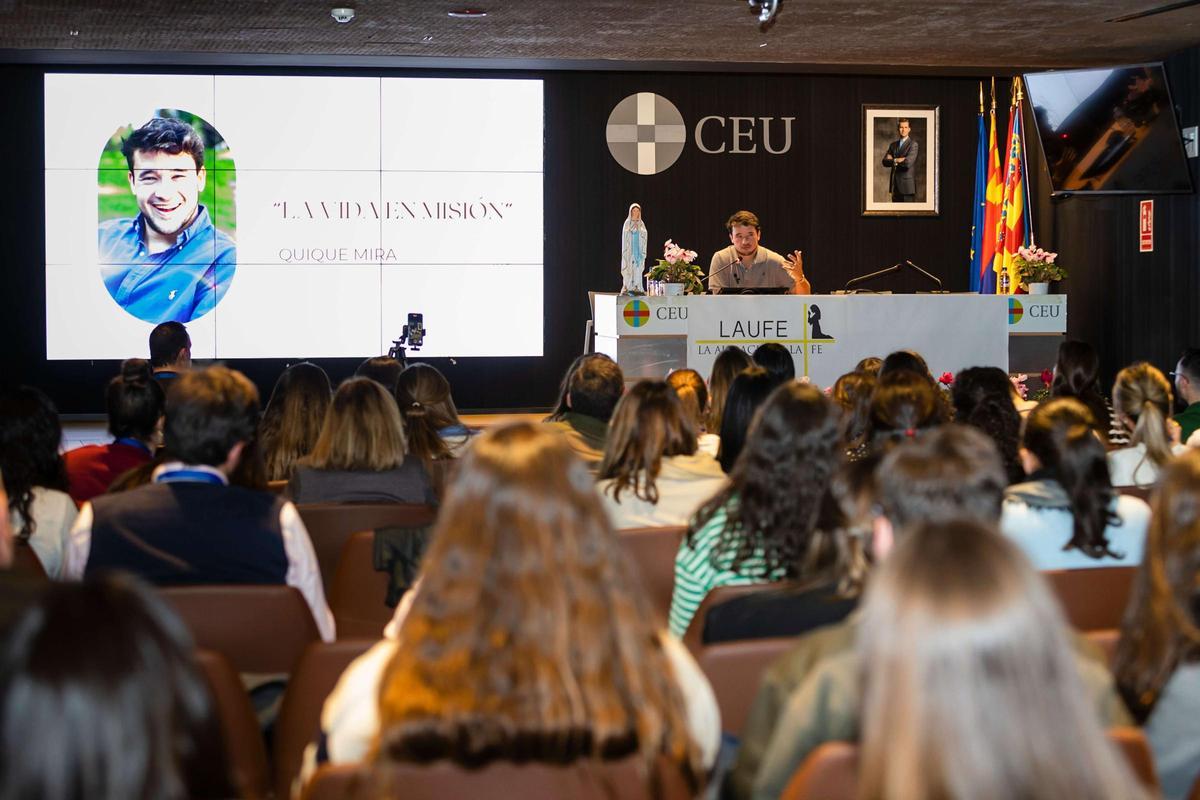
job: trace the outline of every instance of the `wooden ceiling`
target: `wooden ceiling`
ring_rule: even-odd
[[[716,65],[759,70],[812,68],[845,71],[953,72],[964,74],[995,68],[1068,67],[1156,60],[1200,41],[1200,6],[1190,6],[1126,22],[1106,21],[1169,4],[1172,0],[905,0],[783,0],[776,23],[764,34],[745,0],[336,0],[356,10],[354,22],[339,26],[329,15],[334,3],[309,0],[209,0],[80,2],[69,0],[0,0],[0,61],[138,61],[157,63],[401,64],[494,66],[711,68]],[[488,12],[482,19],[454,19],[447,13],[470,5]]]

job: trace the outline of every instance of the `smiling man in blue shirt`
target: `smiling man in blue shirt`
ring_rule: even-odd
[[[129,167],[128,179],[140,212],[136,217],[106,221],[99,226],[99,254],[104,285],[115,301],[128,312],[147,322],[190,321],[209,313],[222,298],[234,274],[236,263],[235,242],[215,227],[208,209],[198,202],[207,182],[203,140],[191,126],[176,119],[154,118],[133,132],[121,147]]]

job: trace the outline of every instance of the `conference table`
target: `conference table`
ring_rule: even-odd
[[[1066,331],[1067,295],[893,294],[787,295],[722,295],[630,296],[595,292],[593,296],[594,349],[616,359],[628,380],[663,377],[672,369],[690,367],[708,377],[715,358],[731,344],[750,352],[766,342],[777,342],[791,351],[798,374],[825,388],[867,356],[882,356],[903,348],[921,353],[935,376],[973,366],[994,366],[1009,371],[1015,353],[1023,371],[1053,366],[1053,353]]]

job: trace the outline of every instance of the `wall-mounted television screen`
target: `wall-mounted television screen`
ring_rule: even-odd
[[[1026,74],[1025,80],[1054,194],[1095,193],[1168,193],[1191,192],[1192,186],[1179,128],[1164,72],[1161,63]]]

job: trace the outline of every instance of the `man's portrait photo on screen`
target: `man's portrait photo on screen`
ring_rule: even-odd
[[[161,110],[139,127],[127,126],[116,133],[102,153],[99,174],[99,264],[105,287],[115,302],[131,315],[148,322],[190,322],[212,311],[228,289],[236,268],[233,162],[225,142],[206,122],[185,112]]]

